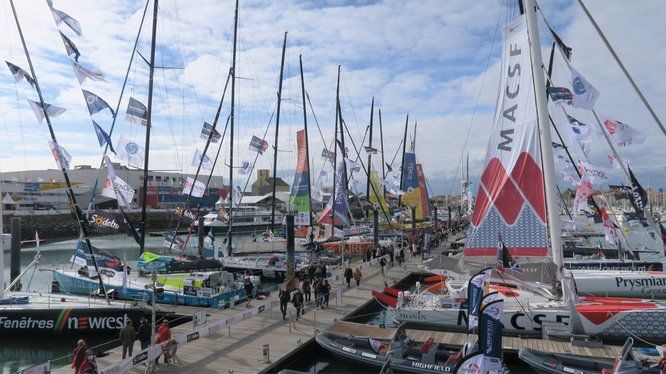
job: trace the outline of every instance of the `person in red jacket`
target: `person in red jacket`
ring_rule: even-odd
[[[95,356],[92,350],[87,350],[85,353],[85,358],[83,362],[79,368],[76,374],[98,374],[98,371]]]
[[[162,343],[166,343],[171,341],[172,337],[169,325],[168,324],[168,320],[164,319],[162,323],[158,329],[156,340],[156,344],[165,345]],[[164,359],[164,363],[167,363],[167,356],[165,355]],[[155,359],[155,363],[158,364],[159,356]]]
[[[85,354],[88,349],[86,342],[81,338],[78,342],[76,347],[73,352],[73,360],[70,367],[73,368],[75,373],[78,373],[80,367],[84,362],[86,357]]]

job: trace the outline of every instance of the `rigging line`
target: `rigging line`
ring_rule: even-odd
[[[21,131],[21,137],[24,145],[23,149],[25,166],[25,170],[28,170],[28,162],[27,151],[25,145],[26,144],[23,131],[23,124],[20,106],[18,83],[14,79],[15,92],[17,107],[18,116],[19,122],[19,127]],[[14,58],[12,45],[11,38],[9,32],[9,27],[6,28],[7,34],[8,44],[10,52],[10,57],[13,62]],[[7,16],[7,12],[6,7],[3,7],[3,11],[5,18],[5,24],[9,25],[9,20]],[[13,147],[13,142],[9,142],[11,155],[15,153]],[[7,127],[3,115],[3,124]],[[1,199],[1,193],[0,196]]]
[[[495,29],[488,54],[486,63],[482,77],[481,84],[478,92],[469,126],[468,127],[466,136],[461,151],[460,157],[456,167],[456,170],[450,184],[448,194],[449,196],[452,191],[458,175],[458,169],[461,167],[464,154],[474,122],[479,104],[489,66],[494,48],[496,38],[498,33],[502,11],[504,7],[500,7],[500,11],[497,18]]]
[[[349,89],[346,83],[345,77],[343,76],[342,78],[342,82],[344,86],[347,93],[348,98],[350,106],[351,107],[354,120],[358,133],[360,133],[360,129],[354,107],[353,102],[351,98]],[[351,137],[351,133],[349,136]]]

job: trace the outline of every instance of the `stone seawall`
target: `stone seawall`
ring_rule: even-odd
[[[15,215],[10,212],[6,212],[3,216],[4,233],[10,233],[11,221],[12,217],[20,217],[21,221],[22,235],[21,240],[34,240],[35,231],[38,231],[41,239],[75,237],[78,235],[78,226],[73,213],[49,214],[25,214]],[[172,211],[149,211],[147,214],[147,232],[155,231],[167,230],[172,213]],[[128,212],[130,220],[138,230],[141,217],[141,212]],[[122,216],[119,212],[115,214],[117,222],[121,225],[120,232],[125,232],[122,223]]]

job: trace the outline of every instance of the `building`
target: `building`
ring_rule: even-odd
[[[22,210],[34,210],[69,209],[68,200],[66,194],[67,188],[61,171],[57,169],[48,169],[0,173],[0,179],[2,194],[6,209]],[[74,192],[79,206],[83,209],[87,208],[94,188],[96,184],[95,197],[92,207],[97,208],[117,207],[116,201],[102,195],[103,187],[106,176],[106,170],[94,168],[88,165],[78,165],[68,171],[68,176],[74,188]],[[156,209],[163,209],[172,208],[185,200],[186,195],[182,194],[182,185],[185,178],[195,176],[169,172],[150,171],[148,175],[147,206]],[[136,191],[130,204],[131,208],[137,208],[141,206],[141,199],[143,188],[143,170],[133,169],[114,163],[116,175],[128,184]],[[203,198],[201,206],[205,208],[213,208],[215,203],[220,197],[226,198],[229,188],[223,185],[223,178],[219,176],[212,176]],[[204,182],[208,179],[208,175],[199,176],[199,180]]]
[[[268,194],[272,194],[273,184],[273,179],[270,175],[269,170],[265,169],[259,169],[257,172],[257,179],[252,185],[252,189],[251,196],[262,196]],[[285,181],[280,178],[276,178],[276,192],[290,192],[290,186]]]

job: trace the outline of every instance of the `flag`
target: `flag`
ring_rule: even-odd
[[[60,31],[60,35],[63,41],[68,56],[70,56],[74,55],[74,61],[78,61],[80,54],[79,50],[71,40],[61,32]]]
[[[588,174],[584,173],[579,182],[576,192],[573,208],[573,214],[576,215],[584,208],[587,208],[587,201],[593,194],[593,187]]]
[[[343,157],[347,158],[348,148],[346,147],[344,147],[341,141],[336,139],[336,143],[338,147],[339,147],[342,152]]]
[[[455,369],[452,371],[459,374],[475,374],[486,373],[483,368],[484,355],[482,351],[475,351],[470,353],[464,357],[457,363]],[[459,354],[463,353],[461,350]]]
[[[212,125],[206,122],[204,122],[201,132],[200,137],[203,140],[207,140],[212,132],[213,134],[211,138],[211,142],[216,143],[221,139],[221,135],[217,130],[213,129]]]
[[[648,194],[640,184],[634,174],[632,170],[628,167],[629,175],[630,173],[631,189],[632,193],[630,196],[636,212],[641,220],[645,220],[645,209],[648,204]]]
[[[586,124],[579,121],[571,116],[567,115],[570,133],[570,139],[572,143],[578,143],[582,144],[590,142],[591,128]]]
[[[112,116],[116,116],[114,111],[107,102],[100,97],[95,94],[91,92],[86,90],[82,90],[90,115],[97,113],[105,109],[107,109],[111,112]]]
[[[619,227],[612,222],[605,207],[599,203],[599,209],[601,214],[602,222],[603,227],[606,241],[611,244],[616,244],[618,236],[617,234],[617,230]]]
[[[619,163],[616,157],[612,155],[608,155],[608,159],[611,165],[614,169],[621,169],[623,164],[626,166],[630,165],[629,164],[629,161],[625,159],[622,159]]]
[[[241,202],[243,197],[243,193],[241,190],[239,186],[234,186],[233,190],[232,191],[232,201],[235,206],[238,206]]]
[[[358,162],[345,158],[347,165],[350,171],[350,173],[358,172],[361,170],[361,166]]]
[[[559,36],[549,25],[546,25],[548,28],[553,37],[553,38],[562,51],[565,56],[567,60],[570,60],[572,51],[572,48],[566,45]]]
[[[115,154],[116,154],[116,152],[113,147],[110,137],[94,120],[92,121],[100,146],[104,146],[104,144],[108,144],[110,150]]]
[[[115,216],[109,212],[105,212],[101,210],[97,210],[89,217],[89,224],[93,232],[98,233],[102,233],[106,234],[115,233],[119,231],[120,226],[116,220]]]
[[[319,201],[323,201],[323,195],[322,191],[318,188],[317,187],[313,187],[311,190],[311,193],[312,199]]]
[[[93,69],[85,67],[81,64],[75,61],[71,61],[72,65],[73,65],[74,71],[80,84],[82,84],[85,80],[87,78],[93,81],[105,81],[103,73],[98,69]]]
[[[329,173],[328,172],[324,170],[320,170],[319,177],[319,179],[323,182],[329,181],[328,180]]]
[[[368,146],[364,146],[365,152],[369,154],[377,154],[378,152],[379,151],[375,148]]]
[[[563,87],[548,87],[547,92],[553,103],[560,104],[563,102],[567,104],[572,104],[573,99],[573,95],[571,91],[567,88]]]
[[[197,149],[191,164],[192,167],[199,167],[199,163],[203,169],[208,170],[212,170],[213,166],[213,160],[209,157],[201,152]]]
[[[45,116],[44,111],[51,117],[57,117],[66,111],[66,109],[53,105],[46,103],[45,104],[46,111],[40,102],[38,102],[27,99],[31,108],[36,116],[40,124],[44,120]]]
[[[268,146],[268,142],[264,140],[255,136],[253,136],[250,143],[249,148],[251,150],[260,153],[258,154],[262,154],[267,150]]]
[[[472,277],[470,279],[468,283],[467,293],[468,307],[468,331],[473,331],[478,325],[478,318],[480,314],[481,305],[481,301],[484,295],[484,291],[486,288],[490,276],[491,268],[482,270]]]
[[[74,31],[77,35],[82,36],[82,31],[80,25],[78,21],[67,14],[61,11],[50,6],[52,13],[57,25],[59,25],[64,22],[68,26]]]
[[[322,152],[321,157],[327,159],[332,160],[330,161],[334,160],[334,152],[330,151],[326,148],[322,150]]]
[[[250,161],[243,161],[239,169],[239,174],[242,175],[247,175],[249,174],[251,170],[251,166],[252,166]]]
[[[524,272],[522,268],[516,260],[511,254],[504,244],[500,236],[498,241],[497,254],[497,263],[499,271],[505,271],[506,269],[510,269],[520,273]]]
[[[183,188],[181,194],[188,195],[191,191],[191,196],[202,198],[205,192],[205,184],[200,181],[195,181],[192,177],[188,177],[183,183]]]
[[[645,135],[631,126],[617,120],[613,120],[602,116],[602,122],[606,128],[615,145],[619,147],[626,147],[633,144],[642,144],[645,140]]]
[[[590,164],[579,160],[578,163],[578,168],[580,175],[587,174],[591,183],[599,183],[604,182],[608,180],[608,169],[596,166]]]
[[[577,108],[592,110],[599,96],[599,92],[581,75],[573,68],[571,69],[572,75],[571,81],[572,83],[573,98],[572,105]]]
[[[565,172],[561,172],[560,174],[564,181],[568,182],[569,184],[573,186],[577,186],[578,184],[577,180],[570,174]]]
[[[561,167],[567,169],[565,168],[569,168],[572,164],[571,160],[568,159],[568,158],[563,155],[557,154],[555,160],[556,164]]]
[[[561,144],[555,142],[551,142],[552,144],[553,149],[557,149],[556,150],[560,148],[564,148],[564,146],[565,145]]]
[[[53,141],[49,141],[49,145],[56,162],[61,169],[69,169],[69,164],[71,160],[71,157],[67,151],[61,146]]]
[[[129,121],[145,126],[147,126],[147,110],[146,106],[134,98],[130,97],[129,100],[125,118]]]
[[[144,167],[144,157],[145,151],[143,147],[132,141],[126,138],[121,134],[117,143],[118,150],[117,155],[120,159],[128,162],[128,165],[140,168]]]
[[[120,178],[114,175],[113,167],[109,168],[110,163],[107,163],[107,169],[108,175],[105,181],[102,195],[117,200],[120,207],[128,206],[132,203],[135,191],[132,187]]]
[[[387,172],[387,173],[391,173],[393,170],[393,168],[387,163],[386,162]]]
[[[119,258],[106,252],[102,249],[92,246],[92,252],[84,241],[78,241],[75,254],[71,257],[70,262],[74,263],[81,266],[87,266],[89,272],[94,273],[95,271],[95,264],[93,261],[93,255],[96,261],[97,266],[102,273],[106,276],[113,277],[116,272],[121,272],[123,269],[123,265]]]
[[[10,71],[17,82],[23,80],[21,79],[25,79],[33,88],[35,86],[35,82],[33,78],[23,69],[7,61],[6,60],[6,64],[8,65]]]

